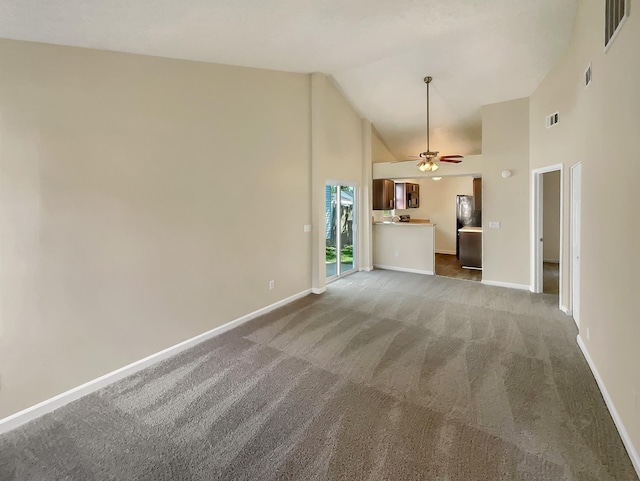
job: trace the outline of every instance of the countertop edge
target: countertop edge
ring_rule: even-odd
[[[414,222],[416,223],[406,222],[373,222],[373,225],[378,225],[401,226],[424,227],[435,227],[436,225],[437,224],[431,223],[422,223]]]

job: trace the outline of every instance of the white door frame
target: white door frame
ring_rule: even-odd
[[[359,230],[358,226],[359,204],[359,183],[355,182],[332,179],[327,179],[325,182],[325,186],[342,186],[353,187],[355,191],[353,211],[353,221],[352,225],[353,233],[353,268],[345,272],[340,272],[339,266],[340,262],[336,262],[336,275],[327,278],[325,272],[325,278],[327,284],[347,275],[358,272],[359,268]],[[340,251],[341,247],[340,242],[340,237],[338,234],[337,238],[336,255],[340,255]],[[337,209],[340,210],[340,199],[341,191],[338,189],[338,202]],[[337,223],[341,217],[337,216]]]
[[[578,328],[580,327],[580,309],[579,302],[575,302],[576,297],[580,298],[580,278],[576,279],[575,272],[576,263],[574,247],[576,236],[578,240],[578,248],[580,251],[581,237],[576,235],[576,230],[580,231],[580,225],[581,221],[580,217],[576,218],[574,201],[575,185],[574,173],[576,168],[580,167],[580,183],[582,184],[581,180],[582,172],[582,162],[578,162],[571,166],[571,172],[570,183],[571,187],[570,196],[570,218],[571,222],[570,231],[570,256],[571,262],[570,281],[571,309],[566,313],[572,315]],[[578,252],[578,262],[580,259],[580,252]],[[578,296],[573,295],[578,291]],[[580,201],[580,212],[581,210],[581,199]]]
[[[559,308],[566,312],[564,305],[563,273],[564,257],[564,164],[560,163],[540,168],[532,169],[531,183],[531,191],[532,195],[531,206],[531,265],[530,269],[531,273],[531,280],[530,291],[536,293],[542,293],[543,289],[543,243],[541,240],[543,237],[543,174],[556,171],[560,171],[560,243],[559,276]]]

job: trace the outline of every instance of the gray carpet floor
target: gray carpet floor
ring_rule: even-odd
[[[14,480],[437,480],[446,481],[637,480],[635,473],[590,370],[576,344],[574,322],[557,310],[557,297],[482,285],[468,281],[383,271],[355,274],[331,284],[323,296],[308,296],[73,403],[0,437],[0,480]]]

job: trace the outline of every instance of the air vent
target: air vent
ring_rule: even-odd
[[[628,14],[628,0],[605,0],[606,4],[605,13],[605,48],[607,48],[616,37],[624,22]]]
[[[585,88],[587,88],[589,86],[592,80],[592,66],[590,62],[584,74]]]
[[[555,125],[559,122],[559,111],[555,113],[550,115],[546,117],[546,127],[549,128]]]

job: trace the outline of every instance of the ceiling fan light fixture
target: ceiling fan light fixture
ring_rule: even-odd
[[[427,172],[434,171],[438,169],[438,166],[431,160],[426,160],[422,162],[421,162],[418,167],[422,172]]]
[[[433,163],[432,162],[432,166],[431,171],[435,171],[440,167],[437,164]]]

